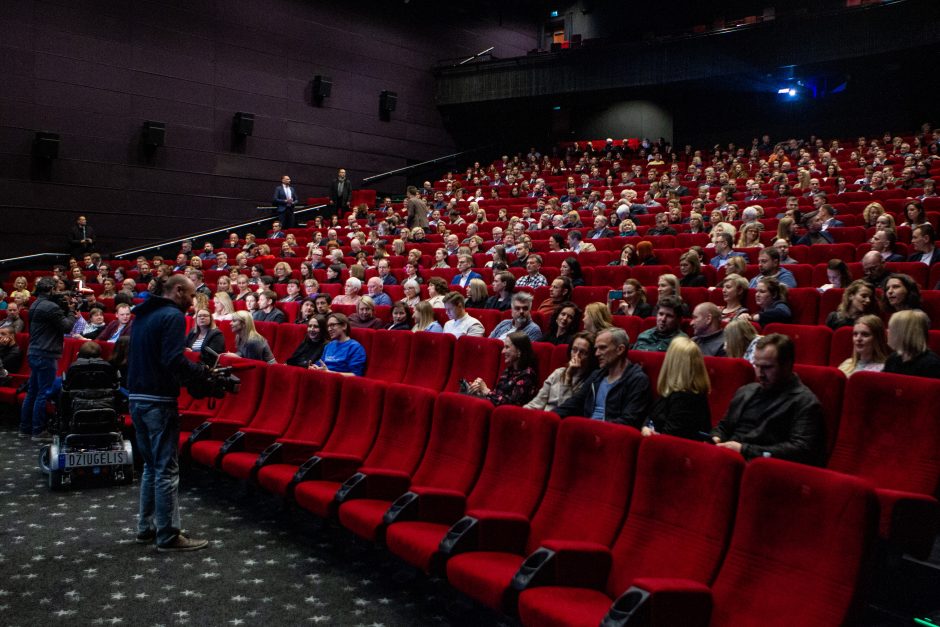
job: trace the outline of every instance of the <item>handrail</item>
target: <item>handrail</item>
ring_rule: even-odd
[[[56,260],[67,260],[68,254],[64,253],[46,252],[39,253],[3,259],[0,259],[0,270],[9,265],[13,266],[18,265],[22,265],[24,262],[28,264],[33,261],[40,261],[41,258],[50,257]]]
[[[229,232],[250,226],[271,223],[280,218],[276,216],[268,216],[212,230],[188,235],[184,237],[165,241],[138,248],[123,250],[113,254],[112,258],[119,259],[128,256],[140,254],[147,251],[156,250],[168,246],[186,241],[206,238],[224,232]],[[324,204],[296,209],[294,216],[304,213],[322,209],[329,205]],[[257,206],[257,210],[274,209],[274,206]]]
[[[366,184],[370,183],[397,175],[402,174],[445,161],[453,159],[457,157],[490,148],[492,145],[478,147],[454,153],[401,168],[389,171],[368,177],[362,178],[362,183]]]

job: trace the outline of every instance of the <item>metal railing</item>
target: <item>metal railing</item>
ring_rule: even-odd
[[[476,153],[490,149],[494,146],[491,144],[484,146],[478,147],[446,155],[401,168],[395,169],[368,177],[362,178],[362,184],[366,185],[394,176],[406,175],[442,163],[456,160],[456,158]]]

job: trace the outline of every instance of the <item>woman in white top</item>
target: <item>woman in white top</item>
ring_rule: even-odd
[[[216,322],[225,320],[230,321],[235,310],[232,300],[228,293],[219,291],[215,293],[213,301],[214,310],[212,317]]]
[[[597,368],[597,363],[594,348],[594,333],[583,331],[575,335],[569,347],[569,363],[565,366],[560,367],[549,375],[535,398],[525,405],[524,408],[552,411],[567,400],[577,389],[580,384]]]
[[[859,318],[853,327],[853,349],[852,356],[848,358],[839,365],[839,369],[848,376],[859,371],[882,371],[890,351],[887,344],[885,328],[882,319],[875,315],[866,315]]]

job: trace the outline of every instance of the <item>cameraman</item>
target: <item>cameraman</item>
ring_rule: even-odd
[[[37,281],[35,288],[36,300],[29,309],[29,334],[28,361],[30,372],[26,397],[22,408],[19,431],[20,437],[31,437],[34,442],[52,441],[46,427],[46,403],[56,375],[57,364],[63,353],[64,337],[75,324],[76,318],[74,307],[66,294],[54,293],[56,278],[44,277]]]
[[[135,321],[131,331],[128,368],[128,382],[130,410],[136,433],[138,447],[144,462],[141,485],[137,543],[156,543],[159,552],[193,551],[207,547],[209,541],[190,538],[181,533],[178,489],[179,483],[178,449],[180,428],[177,401],[181,382],[205,378],[208,373],[206,366],[189,361],[184,355],[186,333],[184,312],[191,306],[195,292],[194,283],[182,275],[175,275],[158,282],[153,295],[135,308]]]

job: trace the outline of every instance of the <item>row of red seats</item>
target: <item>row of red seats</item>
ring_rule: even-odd
[[[772,585],[773,594],[751,594],[753,611],[762,613],[759,603],[772,604],[771,624],[817,624],[816,620],[842,622],[853,605],[854,586],[869,565],[865,560],[877,517],[871,487],[842,475],[763,459],[749,466],[738,498],[741,459],[722,450],[662,436],[642,442],[634,430],[582,419],[559,420],[551,414],[503,406],[491,412],[486,401],[410,388],[276,366],[242,369],[243,388],[237,404],[224,400],[216,416],[184,410],[184,422],[209,418],[180,443],[194,461],[286,497],[319,516],[333,517],[360,537],[384,541],[393,552],[418,567],[444,574],[455,587],[497,610],[518,611],[526,624],[597,624],[617,596],[635,584],[652,591],[661,624],[706,624],[711,598],[716,616],[727,614],[731,591]],[[913,548],[926,539],[910,537],[900,512],[915,510],[933,534],[936,530],[936,491],[940,468],[931,454],[940,437],[928,414],[927,393],[940,391],[939,382],[922,381],[924,395],[907,393],[911,383],[906,377],[863,373],[849,381],[840,432],[830,466],[863,477],[879,486],[883,535]],[[900,443],[880,411],[903,414],[905,438]],[[890,459],[918,459],[917,478],[890,466]],[[778,587],[792,576],[798,577],[783,588],[802,595],[799,603],[781,601]],[[744,556],[753,551],[777,568],[765,568]],[[664,585],[681,595],[670,602]],[[663,618],[683,615],[692,623]]]

